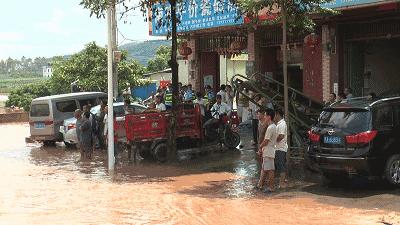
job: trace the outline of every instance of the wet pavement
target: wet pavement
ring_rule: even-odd
[[[269,196],[252,190],[257,178],[258,170],[254,149],[250,148],[246,137],[243,143],[243,148],[236,151],[215,152],[172,164],[161,164],[154,162],[141,160],[135,163],[128,162],[126,154],[122,154],[114,173],[110,174],[107,170],[105,154],[97,151],[92,161],[81,161],[79,153],[75,150],[65,149],[63,145],[45,148],[37,144],[25,144],[25,137],[29,136],[29,126],[24,124],[0,125],[0,170],[2,179],[0,183],[0,224],[227,224],[400,224],[400,190],[391,188],[378,182],[369,182],[362,180],[356,180],[350,184],[324,185],[320,183],[317,175],[297,176],[302,173],[300,166],[288,189]],[[244,135],[251,131],[243,131]]]

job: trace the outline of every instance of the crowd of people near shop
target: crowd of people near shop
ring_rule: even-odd
[[[221,85],[217,93],[214,92],[210,86],[206,86],[203,93],[193,90],[192,85],[183,86],[179,84],[179,102],[199,104],[201,108],[202,115],[206,118],[204,126],[216,122],[221,114],[229,114],[233,109],[237,108],[237,113],[242,123],[250,122],[252,127],[253,139],[251,143],[255,148],[261,164],[260,178],[256,188],[268,193],[274,192],[276,188],[284,188],[287,186],[286,167],[286,154],[288,149],[287,138],[287,127],[282,109],[275,109],[272,103],[265,97],[257,93],[244,89],[240,93],[234,91],[230,85]],[[164,89],[159,89],[158,93],[152,98],[156,104],[156,109],[161,111],[166,110],[172,106],[172,91],[171,84]],[[275,177],[277,173],[279,182],[277,186],[274,183]],[[159,104],[164,104],[160,108]]]
[[[212,117],[211,112],[213,107],[217,102],[217,98],[221,98],[221,104],[224,105],[224,108],[229,108],[228,112],[233,109],[233,104],[235,95],[233,90],[230,85],[221,85],[218,92],[214,92],[214,91],[210,85],[206,85],[203,92],[196,90],[194,90],[191,84],[186,85],[182,85],[180,82],[178,85],[178,103],[199,104],[201,111],[202,116],[210,118]],[[161,86],[157,91],[157,93],[153,95],[144,101],[147,105],[149,109],[154,109],[158,111],[165,111],[171,109],[172,105],[173,94],[171,82],[168,85],[163,88]]]
[[[241,93],[235,92],[230,85],[221,85],[217,93],[210,86],[206,86],[203,93],[194,90],[190,84],[186,86],[179,84],[179,99],[180,103],[199,104],[204,123],[204,127],[207,131],[207,125],[218,121],[223,114],[230,114],[235,107],[241,123],[251,123],[253,132],[253,139],[251,143],[257,151],[261,166],[260,178],[256,188],[269,193],[275,191],[275,173],[279,174],[279,182],[278,189],[287,186],[286,171],[286,153],[288,148],[287,141],[287,128],[283,113],[280,109],[274,109],[272,103],[262,96],[249,90],[243,89]],[[91,107],[89,104],[84,106],[82,110],[79,109],[75,111],[76,125],[76,131],[82,158],[92,159],[92,154],[95,149],[104,149],[107,145],[107,104],[100,102],[100,112],[97,116],[90,112]],[[172,107],[172,88],[169,84],[167,87],[159,89],[156,94],[150,97],[146,102],[148,107],[147,111],[161,112],[168,110]],[[129,97],[124,100],[124,106],[125,114],[135,113],[129,108],[130,102]]]

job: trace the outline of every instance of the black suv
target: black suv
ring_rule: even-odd
[[[377,177],[382,177],[392,184],[400,186],[400,97],[393,97],[382,99],[360,98],[355,98],[335,103],[324,109],[320,116],[317,124],[308,132],[309,140],[309,146],[307,152],[307,156],[311,167],[319,170],[327,178],[331,180],[340,177],[340,175],[361,175]]]

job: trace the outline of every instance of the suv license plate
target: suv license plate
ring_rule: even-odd
[[[44,129],[45,128],[45,124],[43,123],[34,123],[34,127],[37,129]]]
[[[334,136],[325,136],[324,139],[324,143],[327,144],[341,144],[341,142],[342,142],[340,137]]]

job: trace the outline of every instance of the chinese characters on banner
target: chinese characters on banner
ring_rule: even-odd
[[[185,32],[216,27],[238,25],[243,24],[243,18],[238,18],[236,7],[230,3],[230,0],[187,0],[177,4],[177,17],[180,22],[177,27],[177,32]],[[167,3],[164,5],[157,5],[153,7],[152,30],[152,35],[157,36],[167,35],[170,28],[170,7]]]
[[[332,9],[339,8],[348,7],[360,5],[367,4],[382,2],[385,2],[385,0],[334,0],[332,1],[322,5],[323,7],[330,8],[334,8]]]

